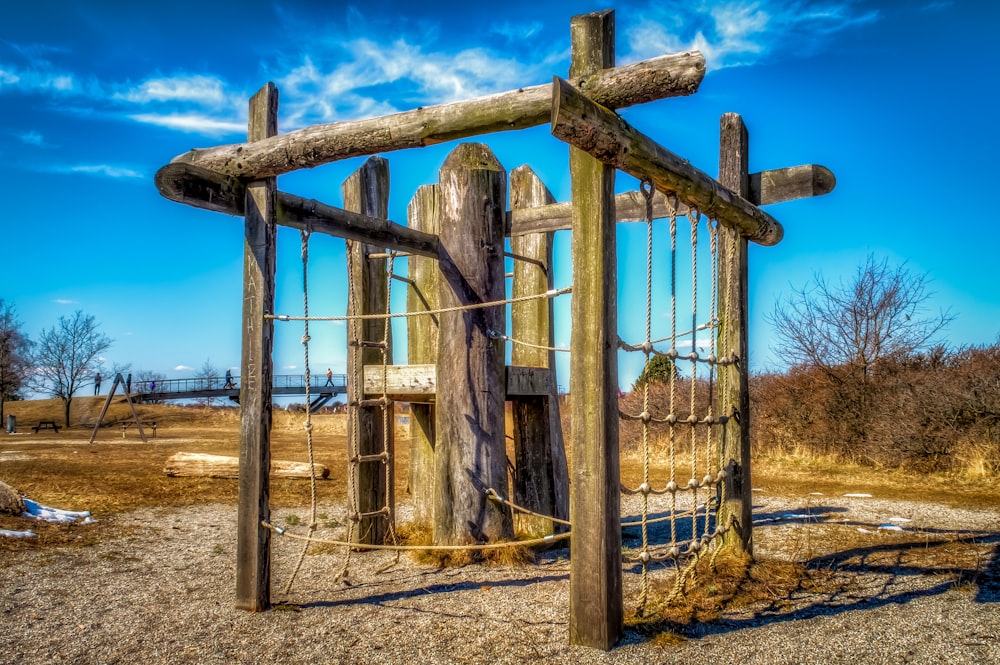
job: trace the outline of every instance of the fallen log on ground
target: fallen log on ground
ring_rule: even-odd
[[[11,487],[2,481],[0,481],[0,514],[7,514],[19,516],[25,512],[25,505],[19,493]]]
[[[168,458],[164,470],[167,477],[203,477],[237,479],[239,475],[239,458],[235,457],[194,453],[179,452]],[[288,478],[309,479],[311,476],[309,463],[278,460],[270,460],[270,477],[275,478]],[[324,464],[314,464],[316,478],[327,479],[330,471]]]

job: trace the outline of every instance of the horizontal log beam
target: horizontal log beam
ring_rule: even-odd
[[[612,111],[593,102],[564,80],[555,77],[553,87],[552,114],[552,135],[590,154],[599,160],[640,179],[649,176],[657,190],[676,193],[680,199],[699,208],[703,213],[715,218],[724,225],[735,228],[748,239],[763,245],[774,245],[781,241],[783,229],[775,219],[672,152],[659,145],[632,127]]]
[[[437,236],[419,231],[396,223],[345,210],[283,192],[276,192],[276,216],[278,225],[364,242],[393,250],[437,258],[439,247]],[[234,215],[244,215],[245,186],[239,179],[190,164],[176,163],[163,166],[155,175],[155,184],[163,197],[177,202],[208,210]]]
[[[764,205],[798,199],[824,195],[832,191],[836,184],[836,178],[828,168],[818,165],[802,165],[749,174],[749,193],[748,200],[756,205]]]
[[[423,146],[495,132],[522,129],[543,124],[549,120],[553,86],[544,84],[455,103],[426,107],[377,118],[316,125],[259,141],[192,150],[177,157],[172,161],[196,164],[217,172],[246,179],[259,179],[349,158]],[[705,59],[697,50],[663,56],[601,72],[573,82],[583,93],[608,108],[621,108],[665,98],[696,93],[705,73]]]
[[[836,182],[834,174],[824,166],[811,164],[764,171],[750,174],[750,190],[747,200],[754,205],[765,205],[803,198],[825,195],[834,189]],[[572,229],[572,202],[566,202],[513,210],[508,213],[508,235],[515,236],[533,233]],[[640,222],[645,220],[645,201],[640,191],[629,191],[615,196],[617,222]],[[654,195],[654,219],[669,217],[673,207],[668,204],[666,195],[658,191]],[[690,209],[682,203],[677,204],[676,215],[686,215]]]
[[[383,377],[387,386],[385,393],[394,400],[400,401],[423,402],[434,401],[436,390],[436,364],[418,364],[416,365],[391,365],[384,368],[379,365],[366,365],[364,369],[364,392],[367,398],[377,397],[383,393]],[[506,397],[537,396],[548,396],[551,378],[551,370],[547,368],[506,366]]]

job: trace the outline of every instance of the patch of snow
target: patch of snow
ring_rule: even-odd
[[[48,521],[62,523],[73,523],[78,522],[82,524],[95,523],[89,511],[69,511],[43,506],[25,497],[23,501],[27,510],[21,515],[24,517],[31,517]]]
[[[847,493],[842,496],[850,498],[872,498],[872,495],[867,493]]]
[[[889,523],[908,523],[912,521],[911,519],[897,516],[893,516],[888,519]]]
[[[21,531],[17,531],[5,529],[0,529],[0,537],[26,538],[37,537],[37,534],[29,530]]]
[[[867,529],[861,527],[857,527],[857,531],[863,534],[871,534],[875,532],[873,532]]]
[[[897,531],[901,531],[905,530],[901,526],[894,524],[883,524],[879,525],[878,529],[880,530]]]

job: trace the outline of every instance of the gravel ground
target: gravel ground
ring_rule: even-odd
[[[858,497],[813,497],[795,499],[755,496],[757,558],[812,559],[831,552],[840,552],[829,573],[840,578],[834,592],[817,593],[801,589],[694,626],[674,644],[646,639],[631,629],[619,646],[608,652],[567,645],[568,565],[565,551],[544,554],[535,566],[492,568],[477,565],[441,570],[383,552],[351,556],[346,583],[336,579],[346,563],[342,552],[308,555],[289,595],[283,591],[302,545],[287,539],[275,539],[273,601],[283,604],[268,612],[254,614],[233,609],[236,508],[229,506],[142,510],[77,529],[101,529],[96,545],[3,552],[0,579],[0,663],[457,663],[514,663],[530,661],[577,663],[687,663],[696,658],[721,663],[1000,663],[1000,517],[996,513]],[[965,539],[942,566],[908,563],[896,546],[901,534],[878,526],[901,525],[909,537]],[[640,577],[629,569],[625,577],[626,606],[635,601]],[[276,524],[287,518],[289,510],[275,514]]]

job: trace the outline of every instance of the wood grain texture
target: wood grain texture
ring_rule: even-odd
[[[239,497],[238,513],[236,605],[240,610],[261,611],[270,607],[270,531],[261,524],[270,519],[269,498],[270,437],[272,417],[273,337],[273,321],[263,316],[274,309],[276,238],[275,207],[276,182],[273,177],[248,184],[245,195],[245,228],[241,379],[240,395],[241,413]],[[248,138],[251,142],[277,134],[278,90],[270,83],[256,93],[250,102]]]
[[[485,493],[490,487],[506,497],[507,481],[504,429],[504,355],[502,345],[488,333],[504,327],[504,307],[494,307],[441,313],[440,317],[436,417],[434,544],[464,544],[510,539],[513,534],[511,514],[504,506],[488,500]],[[440,301],[443,308],[503,300],[505,293],[503,257],[506,172],[485,144],[460,144],[448,157],[439,172],[440,216]]]
[[[548,122],[551,102],[551,84],[542,84],[461,102],[422,108],[377,118],[312,126],[281,135],[262,144],[246,143],[192,150],[171,161],[193,163],[217,172],[246,179],[278,175],[343,159],[429,145],[496,132],[527,128]],[[575,84],[587,95],[608,108],[620,108],[664,98],[696,93],[705,73],[705,60],[697,50],[659,57],[591,75],[580,73],[573,77]]]
[[[386,428],[381,407],[363,406],[358,403],[364,398],[364,368],[369,365],[383,366],[382,349],[362,346],[363,342],[386,342],[388,358],[392,357],[391,342],[384,319],[350,320],[347,325],[348,445],[351,458],[377,456],[387,451],[388,459],[352,462],[349,471],[353,476],[354,495],[352,504],[361,515],[352,533],[353,541],[368,544],[384,544],[394,524],[394,491],[393,419],[390,414]],[[383,314],[387,311],[388,291],[386,276],[386,258],[370,259],[369,254],[384,253],[384,247],[366,242],[346,241],[350,274],[349,314]],[[361,167],[347,178],[342,185],[345,209],[378,219],[387,218],[389,187],[389,162],[382,157],[370,157]]]
[[[617,271],[614,187],[615,169],[575,146],[569,151],[574,209],[572,246],[573,276],[571,379],[570,401],[572,417],[572,513],[573,533],[570,568],[569,643],[608,650],[624,636],[622,591],[617,382]],[[571,22],[572,50],[571,79],[614,65],[614,15],[610,11],[573,17]]]
[[[773,217],[678,156],[639,132],[613,112],[592,102],[563,80],[556,78],[554,85],[552,134],[602,161],[641,179],[649,177],[659,191],[676,193],[680,199],[723,224],[737,229],[751,241],[764,245],[778,244],[783,234],[782,227]]]

